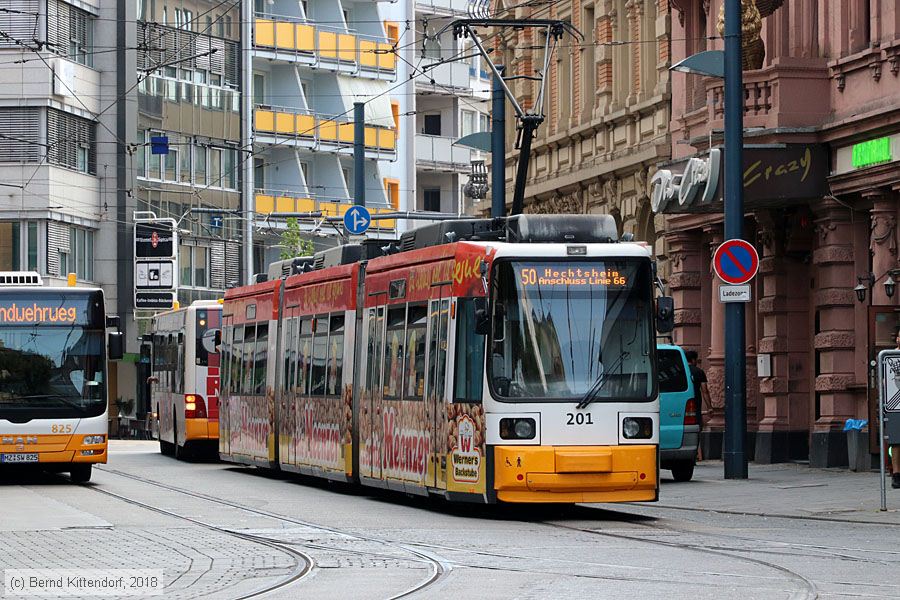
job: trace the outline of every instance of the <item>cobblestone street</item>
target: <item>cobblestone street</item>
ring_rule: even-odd
[[[3,568],[163,569],[166,597],[234,599],[262,594],[269,598],[396,598],[406,594],[426,598],[612,598],[621,596],[687,598],[787,598],[900,597],[900,588],[891,577],[900,556],[893,541],[900,522],[897,511],[877,512],[877,474],[814,470],[796,465],[752,468],[749,482],[723,482],[720,463],[701,463],[694,482],[664,482],[659,504],[576,507],[570,509],[455,506],[390,493],[376,494],[348,487],[275,476],[213,462],[181,463],[159,455],[155,442],[112,442],[110,463],[100,468],[91,485],[73,486],[60,476],[11,474],[0,490],[2,544],[0,558]]]

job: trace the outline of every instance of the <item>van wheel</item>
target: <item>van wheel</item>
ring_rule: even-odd
[[[683,461],[673,464],[671,469],[675,482],[683,482],[690,481],[692,478],[695,465],[694,461],[690,460],[691,461]]]
[[[92,473],[92,464],[78,464],[72,466],[70,472],[70,478],[73,483],[85,483],[90,481]]]

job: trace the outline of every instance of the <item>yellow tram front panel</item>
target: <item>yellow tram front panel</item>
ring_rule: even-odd
[[[494,446],[494,487],[499,501],[527,503],[652,501],[657,498],[658,480],[657,445],[622,445],[618,446]]]

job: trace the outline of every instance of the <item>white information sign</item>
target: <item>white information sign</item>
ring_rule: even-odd
[[[724,284],[719,286],[719,300],[724,303],[733,302],[742,302],[747,303],[751,301],[751,287],[749,284],[737,285],[726,285]]]

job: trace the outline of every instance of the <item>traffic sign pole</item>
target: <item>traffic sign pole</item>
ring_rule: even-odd
[[[725,70],[724,74],[725,183],[724,206],[725,236],[726,240],[743,238],[743,122],[744,100],[741,53],[741,0],[725,0],[724,30]],[[745,372],[746,354],[745,331],[745,304],[739,303],[726,303],[725,312],[725,429],[723,454],[724,464],[724,478],[729,479],[746,479],[748,475],[747,457],[745,451],[746,427],[746,389]]]

